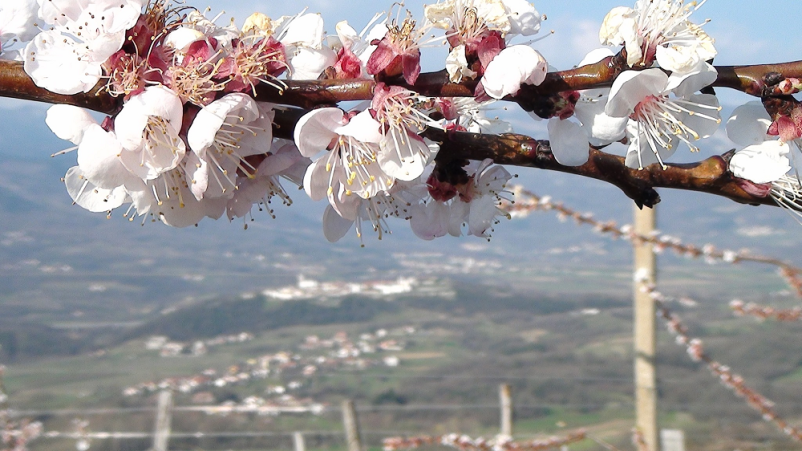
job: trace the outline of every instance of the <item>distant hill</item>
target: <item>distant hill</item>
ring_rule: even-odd
[[[49,356],[58,356],[77,355],[92,348],[90,339],[85,335],[76,335],[64,330],[57,329],[39,324],[25,323],[6,321],[0,321],[0,362],[16,363],[20,361]]]
[[[319,325],[361,322],[370,320],[380,313],[391,313],[398,310],[398,305],[363,297],[345,297],[335,305],[321,305],[312,301],[268,302],[262,295],[251,299],[217,299],[170,313],[135,328],[120,337],[122,341],[154,335],[165,335],[176,340],[189,340],[238,333],[244,331],[255,333],[296,325]]]
[[[409,308],[440,313],[457,313],[461,315],[487,314],[492,316],[515,314],[540,315],[567,312],[587,307],[616,307],[629,305],[627,300],[600,297],[558,299],[546,296],[529,295],[508,290],[495,290],[489,287],[467,283],[459,285],[455,299],[421,296],[402,296],[389,301],[359,296],[346,296],[333,303],[329,301],[325,304],[309,300],[302,300],[281,302],[269,301],[260,295],[250,299],[217,298],[169,313],[132,329],[119,337],[119,342],[155,335],[164,335],[176,340],[184,341],[245,331],[257,333],[298,325],[311,325],[344,324],[369,321],[382,314],[392,314]]]

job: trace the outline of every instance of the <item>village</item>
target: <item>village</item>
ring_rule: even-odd
[[[382,329],[361,333],[352,339],[346,331],[339,331],[327,339],[311,334],[293,348],[249,359],[222,369],[207,369],[196,375],[166,378],[156,381],[148,381],[124,388],[122,394],[129,398],[145,396],[164,390],[170,390],[182,394],[191,395],[191,401],[197,408],[210,414],[223,414],[233,412],[252,412],[262,415],[275,415],[281,413],[322,412],[325,405],[308,398],[296,397],[297,393],[310,377],[320,372],[351,371],[380,366],[392,369],[401,365],[401,360],[396,354],[406,348],[406,338],[416,334],[416,329],[410,325],[391,329]],[[145,341],[145,349],[166,358],[197,357],[206,353],[209,347],[252,340],[254,335],[243,331],[239,334],[216,337],[210,340],[185,343],[171,341],[163,336],[152,336]],[[243,385],[255,380],[281,380],[281,383],[267,384],[262,396],[250,396],[238,402],[228,401],[218,404],[213,390],[236,385]]]
[[[315,299],[322,301],[338,298],[349,295],[358,295],[378,299],[390,299],[394,296],[399,295],[434,296],[450,298],[455,297],[455,292],[448,282],[433,278],[421,280],[415,277],[399,277],[395,280],[378,280],[363,282],[349,282],[339,281],[321,282],[298,274],[297,284],[293,285],[262,290],[262,295],[269,299],[285,301],[307,299]]]

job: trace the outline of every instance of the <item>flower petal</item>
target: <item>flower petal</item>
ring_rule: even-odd
[[[83,137],[84,133],[89,126],[97,123],[88,111],[75,106],[63,104],[51,106],[47,112],[45,122],[50,128],[59,138],[70,141],[74,144],[78,145]]]
[[[760,101],[753,101],[737,107],[733,112],[726,124],[726,129],[729,139],[740,146],[748,146],[754,144],[759,144],[768,139],[767,131],[771,123],[771,119]]]
[[[538,85],[544,80],[548,69],[548,64],[541,54],[529,46],[521,45],[516,45],[503,49],[488,65],[482,79],[482,84],[486,93],[493,98],[500,99],[508,95],[516,95],[522,83]]]
[[[64,178],[65,183],[68,193],[75,203],[80,206],[91,212],[106,212],[118,207],[129,199],[124,187],[120,186],[113,189],[105,189],[99,188],[86,179],[78,166],[74,166],[68,170]]]
[[[344,116],[343,111],[338,108],[321,108],[312,111],[303,116],[296,124],[294,134],[294,140],[302,155],[308,157],[312,157],[328,147],[337,134],[334,130],[342,126]]]
[[[618,76],[612,86],[607,104],[605,108],[605,113],[614,117],[626,117],[633,113],[636,106],[643,100],[649,96],[655,96],[664,92],[669,77],[660,69],[648,69],[641,71],[625,71]]]
[[[350,230],[354,223],[354,220],[349,220],[341,217],[330,204],[325,209],[322,222],[323,222],[323,232],[326,239],[330,242],[335,242],[340,240]]]
[[[552,152],[558,163],[568,166],[579,166],[587,162],[589,155],[589,147],[587,136],[583,131],[579,124],[568,120],[561,120],[558,118],[551,118],[548,123],[548,129]]]
[[[736,177],[746,179],[758,184],[774,182],[786,174],[791,168],[788,156],[790,149],[788,144],[777,141],[766,141],[761,143],[749,146],[737,152],[730,160],[729,169]]]

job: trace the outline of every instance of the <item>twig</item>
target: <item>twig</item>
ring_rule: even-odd
[[[745,303],[737,299],[730,302],[730,306],[736,316],[750,316],[755,317],[761,320],[770,319],[782,322],[794,322],[802,319],[802,308],[798,307],[787,309],[779,309],[769,306],[760,305],[755,303]]]
[[[730,263],[749,262],[765,264],[778,267],[781,275],[785,278],[790,287],[794,289],[797,295],[802,298],[802,269],[781,260],[771,257],[749,254],[742,251],[720,250],[711,244],[706,244],[700,247],[692,244],[685,244],[678,238],[664,234],[644,235],[635,233],[631,225],[618,226],[614,221],[603,222],[594,218],[592,214],[578,212],[560,203],[554,203],[549,196],[540,196],[519,186],[513,188],[515,195],[515,203],[505,203],[504,208],[513,216],[524,216],[533,211],[553,211],[561,217],[574,219],[579,224],[591,225],[596,231],[613,237],[626,239],[634,244],[651,243],[657,253],[670,249],[679,255],[692,258],[703,258],[709,262],[721,262]]]
[[[802,433],[778,415],[774,408],[775,403],[746,385],[743,377],[731,370],[729,366],[724,365],[711,358],[705,351],[701,339],[688,336],[688,330],[677,315],[673,314],[665,305],[663,295],[650,285],[647,289],[659,310],[662,317],[666,320],[668,331],[676,337],[677,344],[685,346],[688,354],[692,360],[705,363],[711,374],[719,378],[720,382],[739,397],[744,399],[748,406],[760,413],[765,421],[773,423],[780,431],[797,441],[802,441]]]

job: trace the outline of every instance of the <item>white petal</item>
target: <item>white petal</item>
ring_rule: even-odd
[[[61,104],[51,106],[47,112],[45,122],[50,128],[59,138],[70,141],[74,144],[79,144],[85,131],[89,126],[97,123],[88,111],[72,105]]]
[[[179,27],[169,33],[165,38],[163,44],[166,47],[172,49],[176,52],[183,54],[191,44],[197,41],[206,39],[206,37],[201,31],[191,27]]]
[[[337,56],[335,52],[328,48],[315,49],[308,47],[301,47],[296,50],[295,55],[290,58],[291,71],[288,78],[295,80],[316,80],[326,68],[335,64],[337,60]]]
[[[354,46],[354,43],[360,41],[361,39],[355,29],[349,25],[347,21],[341,21],[336,24],[335,29],[338,37],[343,47],[350,49]]]
[[[675,72],[671,74],[667,83],[666,90],[671,90],[679,97],[689,97],[703,88],[712,84],[717,78],[717,70],[711,65],[701,60],[693,69],[688,72],[684,73]]]
[[[45,31],[37,35],[26,47],[24,53],[25,60],[24,69],[36,85],[58,94],[70,95],[91,90],[99,80],[102,73],[100,63],[88,61],[87,50],[69,36],[56,31]]]
[[[197,200],[203,199],[209,185],[209,173],[210,169],[208,163],[202,159],[194,152],[189,152],[186,156],[186,160],[184,165],[187,180],[190,190]]]
[[[587,162],[589,155],[589,147],[587,136],[583,131],[579,125],[569,120],[561,120],[558,118],[551,118],[548,123],[548,129],[551,148],[553,154],[558,163],[568,166],[579,166]]]
[[[770,183],[779,179],[787,173],[791,168],[789,160],[787,156],[790,149],[788,144],[775,141],[765,141],[765,142],[749,146],[737,152],[731,159],[729,165],[729,170],[737,177],[749,180],[755,183]]]
[[[501,0],[508,12],[508,18],[510,25],[510,33],[525,36],[535,35],[540,29],[541,21],[541,17],[535,8],[533,4],[525,0]]]
[[[154,134],[149,141],[145,142],[143,146],[131,150],[123,148],[120,156],[123,164],[128,170],[143,180],[154,180],[165,172],[176,168],[186,153],[184,142],[176,135],[159,133],[156,129]]]
[[[302,156],[296,146],[292,142],[279,147],[273,153],[268,155],[257,168],[256,172],[257,176],[269,176],[278,175],[287,170],[299,162],[305,160],[308,166],[311,162],[308,159]]]
[[[689,46],[658,46],[656,49],[656,59],[661,68],[678,73],[685,73],[691,71],[700,62],[702,62],[694,48]]]
[[[115,120],[115,131],[120,142],[125,149],[130,150],[138,149],[144,142],[144,131],[150,116],[162,118],[167,124],[168,132],[177,136],[181,128],[183,113],[182,104],[177,94],[162,85],[147,87],[144,92],[129,99]]]
[[[603,21],[599,34],[599,38],[602,45],[621,45],[624,41],[621,30],[624,25],[631,27],[637,25],[630,19],[635,16],[635,11],[628,7],[619,6],[614,8],[608,12]]]
[[[122,149],[113,132],[107,132],[98,125],[93,123],[86,131],[77,151],[77,162],[84,176],[97,186],[101,188],[110,189],[123,185],[134,176],[124,166],[121,161],[120,156]]]
[[[465,45],[459,45],[451,50],[446,59],[445,67],[449,75],[449,80],[454,83],[459,83],[463,77],[471,78],[476,76],[476,72],[469,69],[465,53]]]
[[[36,0],[22,0],[10,1],[6,0],[0,7],[0,40],[7,36],[13,36],[23,42],[31,39],[39,32],[39,28],[35,24],[37,17],[39,7]]]
[[[450,217],[449,222],[449,234],[453,236],[458,237],[462,235],[462,226],[468,219],[470,207],[468,203],[456,200],[450,204],[449,213]]]
[[[327,197],[330,186],[329,183],[329,173],[326,169],[325,159],[322,158],[309,165],[305,173],[303,184],[305,191],[312,201],[318,201]]]
[[[379,154],[377,160],[382,169],[389,177],[405,181],[411,181],[417,179],[423,172],[426,166],[431,160],[439,148],[436,144],[429,145],[422,139],[416,135],[410,135],[403,137],[404,143],[400,142],[402,138],[394,139],[389,133],[381,143],[382,150]],[[396,144],[404,147],[400,152],[396,149]]]
[[[272,108],[272,104],[261,103],[257,103],[257,112],[259,116],[247,125],[253,133],[245,132],[240,138],[236,154],[241,157],[246,157],[251,155],[264,154],[270,151],[273,136],[272,133],[273,120],[275,117],[275,112]]]
[[[365,110],[357,114],[345,125],[334,130],[338,135],[350,136],[362,142],[369,143],[377,143],[384,139],[380,131],[381,124],[373,118],[369,111]]]
[[[626,117],[633,113],[636,105],[649,96],[653,96],[661,94],[665,89],[669,77],[661,69],[648,69],[643,71],[625,71],[619,75],[613,84],[605,111],[609,116],[618,117]]]
[[[240,124],[249,125],[259,114],[256,103],[251,97],[240,93],[233,93],[225,96],[201,109],[196,116],[187,133],[187,141],[191,149],[198,152],[212,145],[219,130],[230,114],[235,114],[243,119],[236,119]]]
[[[450,210],[448,205],[444,203],[435,201],[431,201],[426,204],[416,204],[411,208],[410,217],[410,226],[415,235],[424,240],[431,240],[437,237],[445,236],[449,232],[450,214]]]
[[[748,146],[754,144],[758,144],[768,139],[767,131],[772,121],[761,102],[757,101],[753,101],[737,107],[733,112],[726,124],[726,129],[729,139],[740,146]]]
[[[75,166],[68,170],[64,178],[66,187],[70,196],[76,204],[92,212],[106,212],[118,207],[128,200],[128,196],[125,190],[122,186],[115,188],[111,190],[98,188],[87,179],[83,175],[79,167]]]
[[[689,97],[688,100],[691,104],[684,105],[695,114],[682,113],[681,118],[682,122],[691,129],[701,138],[706,138],[712,135],[717,130],[720,123],[719,104],[717,97],[711,94],[696,94]]]
[[[354,223],[354,220],[345,219],[340,216],[331,205],[328,205],[324,211],[323,220],[323,230],[325,238],[330,242],[335,242],[339,240],[350,230]]]
[[[482,161],[477,170],[475,180],[476,190],[483,195],[494,195],[502,191],[505,185],[512,176],[503,166],[494,164],[492,160],[488,158]]]
[[[334,130],[342,126],[344,116],[343,111],[338,108],[321,108],[312,111],[306,114],[297,122],[294,132],[294,141],[303,156],[312,157],[328,147],[337,134]]]
[[[626,155],[625,162],[627,167],[639,169],[658,162],[657,154],[663,162],[668,158],[675,153],[679,140],[676,136],[671,135],[668,147],[659,146],[656,142],[653,147],[644,133],[639,133],[639,122],[630,119],[627,125],[627,135],[631,141]]]
[[[498,210],[495,197],[491,196],[482,196],[472,200],[470,204],[470,209],[468,217],[468,229],[470,235],[485,237],[492,225],[496,215],[498,215]]]
[[[522,83],[538,85],[544,80],[548,69],[545,59],[535,50],[529,46],[517,45],[503,49],[488,65],[482,79],[482,84],[487,94],[493,98],[500,99],[508,95],[515,95],[519,90]]]
[[[595,95],[587,90],[583,95],[588,95],[590,101],[581,100],[576,104],[575,111],[575,115],[583,125],[585,132],[588,136],[590,144],[598,146],[606,145],[623,139],[626,135],[626,126],[628,118],[611,117],[604,112],[607,99],[606,95],[601,96]]]
[[[284,35],[280,38],[280,42],[285,45],[296,45],[310,47],[317,47],[321,44],[324,33],[324,25],[322,17],[318,14],[305,14],[294,19],[288,26]]]

